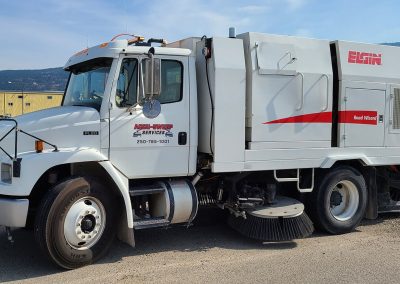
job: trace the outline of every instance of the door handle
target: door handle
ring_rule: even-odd
[[[178,144],[181,145],[186,145],[187,143],[187,133],[185,132],[179,132],[178,135]]]
[[[297,111],[299,111],[303,108],[304,102],[304,74],[302,72],[298,72],[295,76],[296,79],[300,74],[301,78],[301,96],[300,105],[297,107],[296,108]]]

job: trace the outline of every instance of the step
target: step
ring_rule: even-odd
[[[396,180],[392,179],[390,180],[389,181],[389,186],[397,189],[400,189],[400,180]]]
[[[396,201],[398,202],[392,202],[392,203],[379,206],[378,211],[378,213],[383,213],[398,212],[396,213],[400,212],[400,201]]]
[[[140,186],[131,186],[129,189],[130,196],[137,196],[144,195],[161,193],[165,191],[166,190],[162,187],[158,185],[142,185]]]
[[[170,223],[171,222],[167,220],[162,218],[153,218],[151,219],[147,219],[137,220],[133,222],[134,229],[138,230],[141,229],[153,228],[160,227],[165,227],[169,225]]]

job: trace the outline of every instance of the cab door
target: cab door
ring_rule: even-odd
[[[136,104],[140,97],[141,90],[139,82],[141,69],[140,65],[141,57],[132,57],[121,55],[110,96],[109,155],[111,161],[127,178],[134,178],[182,176],[188,174],[189,148],[189,100],[188,67],[188,58],[180,56],[154,56],[161,59],[161,92],[158,98],[161,104],[161,113],[155,118],[148,118],[143,115],[142,107]]]

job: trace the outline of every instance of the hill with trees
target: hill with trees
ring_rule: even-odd
[[[0,90],[7,91],[38,91],[36,92],[45,91],[64,91],[68,78],[69,74],[61,68],[47,68],[49,69],[33,70],[8,70],[0,71]]]

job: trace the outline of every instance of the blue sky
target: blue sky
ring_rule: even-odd
[[[400,41],[400,1],[390,0],[346,0],[217,0],[213,1],[197,0],[40,0],[33,1],[25,0],[0,0],[0,70],[11,69],[33,69],[62,66],[70,55],[86,47],[110,40],[116,33],[127,32],[152,37],[163,37],[170,41],[192,36],[212,35],[227,36],[229,26],[235,26],[238,33],[249,31],[293,35],[327,39],[340,39],[375,43]]]

